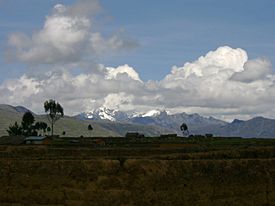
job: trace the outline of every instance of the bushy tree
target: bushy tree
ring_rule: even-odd
[[[44,122],[36,122],[34,125],[35,119],[32,113],[28,111],[29,112],[25,112],[22,118],[20,126],[16,121],[14,124],[15,125],[10,125],[7,131],[10,136],[17,135],[31,136],[31,135],[35,136],[38,135],[38,131],[41,130],[42,130],[45,135],[45,133],[47,128],[47,124]]]
[[[45,135],[47,127],[47,123],[43,122],[36,122],[34,127],[36,127],[34,128],[38,131],[42,131],[43,133],[43,135]]]
[[[90,137],[91,135],[91,131],[92,133],[93,127],[92,128],[91,124],[88,125],[88,129],[90,132]]]
[[[47,131],[48,135],[50,134],[51,130],[51,128],[49,127],[47,127]]]
[[[40,122],[40,126],[43,131],[44,136],[46,132],[48,126],[47,123],[43,122]]]
[[[21,126],[16,122],[12,125],[10,125],[7,131],[10,137],[11,136],[19,136],[23,134],[23,131]]]
[[[22,118],[21,125],[22,125],[23,133],[24,131],[25,135],[29,135],[31,134],[33,129],[34,129],[33,124],[35,121],[35,119],[33,115],[30,111],[26,112],[25,112]]]
[[[51,135],[53,136],[54,129],[54,125],[56,122],[58,120],[65,115],[64,114],[63,108],[59,103],[54,100],[50,99],[50,100],[45,101],[44,106],[45,111],[47,114],[48,119],[51,125]]]
[[[189,135],[189,132],[188,127],[186,123],[182,123],[182,126],[181,124],[180,129],[183,133],[184,136],[186,134]]]
[[[34,123],[35,121],[35,119],[33,115],[30,111],[26,112],[25,112],[22,118],[21,125],[23,130],[23,134],[26,136],[34,135],[38,135],[37,134]]]

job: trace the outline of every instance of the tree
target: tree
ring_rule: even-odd
[[[47,127],[47,130],[48,136],[51,131],[51,128],[49,127]]]
[[[15,122],[14,125],[10,125],[8,130],[7,131],[10,137],[11,136],[19,136],[23,134],[22,127],[17,124],[19,123]]]
[[[40,131],[41,129],[43,133],[44,136],[47,128],[47,123],[43,122],[36,122],[35,126],[34,126],[36,130]]]
[[[88,125],[88,129],[90,132],[90,137],[91,135],[91,131],[93,130],[93,126],[92,128],[91,124]]]
[[[27,127],[31,125],[35,122],[35,119],[32,113],[28,111],[29,112],[25,112],[22,118],[22,127]]]
[[[40,126],[43,131],[43,135],[45,135],[46,131],[48,126],[47,123],[43,122],[40,122]]]
[[[44,122],[36,122],[34,125],[35,119],[32,113],[28,111],[29,112],[25,112],[23,116],[21,121],[21,125],[20,125],[16,122],[15,121],[14,125],[10,125],[7,131],[10,136],[17,135],[31,136],[31,135],[35,136],[38,135],[38,131],[41,130],[43,130],[43,134],[45,134],[47,128],[47,124]]]
[[[41,130],[41,127],[40,122],[36,122],[34,126],[35,130],[39,130],[37,131],[40,133],[39,131]]]
[[[22,118],[21,125],[22,125],[23,133],[23,134],[27,136],[29,135],[33,135],[31,134],[35,132],[33,130],[35,129],[33,125],[33,124],[35,121],[35,119],[33,115],[30,111],[26,112],[25,112]]]
[[[186,134],[189,135],[189,132],[187,124],[183,123],[182,124],[180,127],[180,129],[183,133],[184,136]]]
[[[64,116],[64,112],[62,107],[58,102],[54,102],[56,101],[51,99],[46,101],[45,100],[44,107],[45,111],[47,114],[48,119],[51,125],[51,134],[53,137],[54,129],[54,125],[58,119],[59,121],[59,119]]]

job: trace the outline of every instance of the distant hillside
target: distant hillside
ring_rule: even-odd
[[[214,129],[218,128],[227,124],[226,122],[210,117],[209,118],[203,117],[198,114],[190,114],[182,113],[169,115],[166,111],[164,111],[157,114],[156,114],[152,116],[147,116],[135,117],[131,119],[131,122],[136,123],[138,123],[148,125],[155,125],[173,130],[175,132],[181,135],[181,131],[179,130],[180,126],[183,122],[187,124],[190,132],[194,134],[204,134],[214,130]]]
[[[87,119],[83,120],[71,117],[66,116],[62,118],[56,123],[54,133],[60,135],[65,131],[67,136],[77,136],[75,137],[84,136],[107,136],[105,137],[112,136],[114,137],[119,136],[123,136],[129,131],[139,132],[144,134],[147,136],[155,136],[159,135],[163,133],[171,133],[171,130],[151,125],[132,124],[126,123],[119,123],[108,121],[103,121],[89,120]],[[7,135],[7,131],[8,127],[16,121],[19,123],[21,122],[21,119],[24,113],[29,110],[23,107],[15,107],[8,105],[0,105],[0,136]],[[48,119],[47,119],[46,115],[38,115],[34,114],[36,121],[43,121],[48,123]],[[93,131],[91,133],[87,128],[90,123],[93,127]]]
[[[142,133],[146,136],[158,136],[162,134],[166,134],[173,133],[174,131],[170,129],[154,125],[148,125],[138,124],[117,122],[105,121],[97,121],[98,124],[102,127],[110,131],[116,132],[117,133],[121,136],[123,136],[128,132],[137,132]]]
[[[215,131],[217,135],[226,136],[233,136],[252,137],[260,137],[271,138],[275,138],[275,120],[273,119],[269,119],[261,117],[257,117],[246,121],[238,120],[234,120],[233,122],[219,128]]]
[[[211,133],[217,136],[223,136],[256,137],[270,138],[275,137],[275,120],[261,117],[257,117],[246,121],[240,120],[234,120],[233,122],[229,123],[210,117],[209,118],[203,117],[198,114],[191,114],[181,113],[171,115],[164,111],[155,111],[147,113],[143,115],[134,115],[126,114],[118,111],[103,109],[88,114],[84,113],[75,117],[70,117],[66,116],[57,122],[55,133],[60,135],[64,130],[67,136],[124,136],[128,131],[144,133],[147,136],[157,136],[161,134],[174,133],[181,135],[179,128],[181,123],[185,122],[188,126],[191,134],[202,134]],[[6,131],[9,125],[14,123],[16,121],[20,122],[24,112],[29,111],[28,109],[20,106],[13,107],[13,106],[1,104],[0,107],[0,136],[7,135]],[[37,121],[43,121],[47,122],[47,117],[44,115],[34,115]],[[87,128],[90,123],[94,129],[91,133]]]
[[[102,127],[101,125],[96,122],[92,121],[82,121],[71,117],[65,116],[66,117],[62,118],[56,122],[54,133],[60,135],[61,135],[64,130],[66,132],[65,136],[77,137],[84,136],[82,137],[95,136],[107,136],[105,137],[112,136],[119,136],[119,133],[114,132],[116,131],[111,131]],[[36,116],[36,120],[39,121],[43,121],[47,123],[48,123],[48,118],[44,115],[40,115],[42,116]],[[90,123],[93,127],[93,131],[88,131],[88,126]]]
[[[55,134],[57,134],[61,135],[64,130],[66,132],[66,136],[90,136],[90,134],[93,136],[118,136],[119,134],[115,132],[102,128],[101,126],[94,122],[89,123],[85,121],[78,120],[74,118],[66,116],[58,121],[57,122],[55,128]],[[19,124],[20,123],[23,115],[26,111],[31,111],[23,107],[15,107],[8,105],[2,105],[4,104],[0,105],[0,136],[6,135],[8,134],[6,130],[8,129],[9,125],[13,124],[16,120]],[[48,123],[47,117],[44,115],[35,115],[34,113],[35,120],[38,121],[43,121],[47,123]],[[88,124],[92,124],[94,129],[91,133],[87,130]]]
[[[207,133],[215,134],[215,136],[242,137],[259,137],[268,138],[275,137],[275,120],[261,117],[257,117],[250,120],[245,121],[237,119],[230,123],[211,117],[204,117],[198,114],[185,114],[187,113],[170,114],[165,111],[153,110],[143,114],[137,114],[127,113],[116,110],[105,108],[100,108],[89,112],[85,112],[78,115],[75,117],[78,119],[108,120],[109,123],[105,123],[103,127],[106,127],[106,124],[108,129],[112,129],[116,128],[116,132],[125,125],[124,122],[134,124],[148,126],[161,128],[165,134],[165,129],[177,134],[182,135],[181,131],[178,129],[183,122],[187,124],[190,132],[190,134],[199,134],[203,135]]]
[[[173,114],[169,114],[165,111],[153,110],[143,114],[143,113],[139,114],[135,113],[128,113],[116,110],[105,108],[101,108],[87,112],[84,112],[76,116],[77,119],[88,120],[86,119],[97,120],[108,120],[112,122],[121,123],[125,123],[125,122],[134,124],[156,126],[160,128],[165,128],[174,133],[182,134],[180,130],[180,126],[183,122],[187,124],[190,131],[195,134],[203,134],[218,128],[227,124],[227,122],[210,117],[208,118],[201,116],[198,114],[189,114],[183,113]]]
[[[6,135],[7,133],[6,131],[10,124],[12,124],[16,121],[20,122],[23,115],[24,114],[19,111],[17,111],[15,107],[9,106],[11,105],[0,104],[0,135]]]

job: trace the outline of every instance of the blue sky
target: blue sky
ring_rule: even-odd
[[[195,0],[183,1],[185,0],[161,1],[125,1],[116,1],[110,4],[103,0],[106,9],[111,12],[115,18],[116,23],[124,26],[129,33],[141,41],[141,48],[134,54],[129,57],[131,62],[135,67],[149,72],[142,75],[145,78],[157,78],[164,76],[172,65],[181,65],[187,61],[194,60],[208,51],[224,45],[244,48],[252,58],[254,57],[265,56],[269,58],[274,62],[275,29],[274,24],[275,15],[274,11],[275,5],[275,1],[258,1],[234,0],[230,1],[210,0],[205,0],[201,1]],[[156,72],[159,73],[156,77]]]
[[[274,11],[275,5],[275,1],[271,0],[257,1],[241,0],[224,1],[216,0],[175,0],[171,1],[119,0],[114,1],[102,0],[100,2],[104,10],[105,17],[100,19],[100,30],[106,34],[123,29],[125,30],[125,34],[139,43],[139,46],[130,52],[122,52],[116,55],[110,55],[101,57],[100,62],[108,66],[116,66],[127,63],[135,68],[139,73],[143,80],[154,79],[158,80],[164,77],[170,70],[173,65],[181,66],[188,61],[192,61],[211,50],[213,50],[220,46],[228,45],[234,48],[240,47],[246,50],[250,58],[261,57],[266,57],[275,63],[275,30],[274,23],[275,15]],[[9,64],[3,59],[3,55],[9,34],[18,31],[30,34],[34,31],[41,28],[45,19],[55,4],[59,3],[70,4],[75,1],[60,1],[50,0],[46,1],[28,0],[2,0],[0,4],[0,24],[1,66],[2,74],[0,80],[21,75],[25,71],[26,65],[20,63],[14,64]]]
[[[66,114],[73,114],[103,107],[133,112],[147,112],[154,109],[167,110],[173,113],[179,112],[196,113],[228,120],[236,118],[246,119],[256,116],[275,117],[275,78],[273,65],[275,61],[275,25],[274,0],[253,1],[249,0],[175,0],[171,1],[147,0],[59,0],[0,0],[0,103],[25,106],[37,112],[41,112],[43,101],[50,98],[59,100],[66,109]]]

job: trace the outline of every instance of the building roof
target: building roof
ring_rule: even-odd
[[[27,137],[26,136],[25,141],[41,141],[47,138],[48,137],[42,136],[29,136],[31,137]]]

